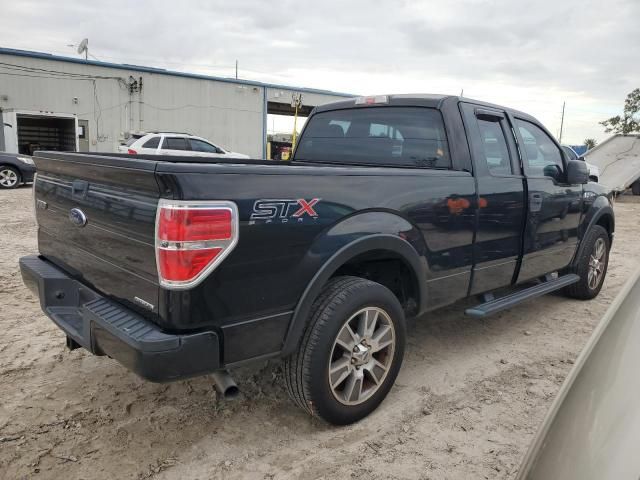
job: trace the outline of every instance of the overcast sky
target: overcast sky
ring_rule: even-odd
[[[240,1],[92,1],[64,0],[46,2],[2,0],[0,46],[76,56],[75,49],[67,46],[88,37],[91,54],[101,60],[162,67],[177,70],[233,77],[235,60],[239,59],[239,77],[358,94],[417,92],[459,94],[463,88],[466,96],[518,108],[538,117],[557,136],[563,100],[567,102],[563,143],[580,144],[586,137],[607,138],[598,122],[621,111],[626,94],[640,85],[640,0],[561,0],[525,1],[512,0],[384,1]]]

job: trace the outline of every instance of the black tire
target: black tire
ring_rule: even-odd
[[[405,348],[406,328],[403,310],[398,300],[390,290],[380,284],[359,277],[341,276],[330,280],[312,306],[309,323],[297,352],[285,360],[284,370],[289,395],[298,406],[313,416],[317,416],[332,424],[345,425],[358,421],[374,411],[392,388],[402,363]],[[347,405],[337,399],[336,385],[332,388],[329,379],[329,368],[336,351],[337,335],[343,331],[348,320],[354,318],[357,313],[369,309],[380,311],[386,328],[392,324],[394,349],[385,352],[388,367],[384,376],[376,387],[365,365],[344,367],[352,371],[362,368],[360,375],[364,375],[359,391],[365,392],[364,383],[369,382],[369,397],[363,396],[362,403]],[[350,356],[342,349],[342,354],[335,358],[342,361]],[[370,358],[378,354],[372,350]]]
[[[0,189],[10,189],[17,188],[22,182],[22,178],[21,173],[17,168],[8,165],[0,166]]]
[[[640,195],[640,180],[634,182],[631,187],[633,195]]]
[[[591,299],[597,296],[601,290],[607,271],[610,246],[610,239],[606,230],[602,227],[598,225],[593,225],[586,234],[583,240],[583,246],[576,261],[574,272],[580,277],[580,281],[565,288],[564,292],[567,296],[578,299],[587,300]],[[590,285],[589,275],[591,258],[594,254],[594,248],[599,241],[603,241],[605,249],[601,264],[603,263],[600,275],[595,285]]]

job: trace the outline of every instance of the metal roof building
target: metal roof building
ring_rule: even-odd
[[[173,71],[157,68],[80,59],[28,51],[0,48],[0,112],[3,118],[0,133],[0,150],[25,153],[29,145],[41,148],[71,149],[74,142],[76,150],[113,152],[130,133],[155,130],[193,133],[206,138],[226,148],[256,157],[265,156],[267,113],[292,114],[292,94],[302,94],[302,115],[306,115],[315,106],[353,96],[343,93]]]

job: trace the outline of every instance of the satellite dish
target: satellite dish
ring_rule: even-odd
[[[88,38],[84,38],[80,43],[78,46],[77,51],[78,54],[80,54],[88,52]]]

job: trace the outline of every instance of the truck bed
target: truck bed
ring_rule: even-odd
[[[469,280],[475,210],[461,211],[451,218],[448,200],[455,191],[456,198],[471,199],[475,196],[475,181],[469,172],[451,170],[307,164],[256,160],[229,160],[177,157],[38,152],[34,158],[39,172],[35,186],[40,256],[104,297],[126,306],[166,331],[193,332],[209,329],[223,333],[225,340],[225,363],[276,351],[281,345],[297,302],[319,268],[343,246],[371,235],[385,235],[425,255],[432,269],[419,280],[429,282],[429,303],[434,308],[465,296]],[[187,291],[171,291],[159,286],[154,246],[156,213],[159,199],[225,201],[236,204],[239,215],[239,242],[229,256],[199,286]],[[78,228],[69,221],[70,209],[80,208],[89,220],[85,228]],[[297,202],[314,205],[312,211],[294,219]],[[246,342],[246,332],[251,332],[256,344]],[[430,231],[428,240],[421,230]]]
[[[92,157],[99,157],[101,163],[109,163],[108,159],[141,160],[146,160],[156,162],[207,164],[236,164],[259,165],[286,165],[292,163],[289,161],[276,160],[256,159],[228,158],[216,157],[179,156],[173,155],[158,155],[140,154],[132,155],[125,153],[84,152],[80,153],[69,152],[65,152],[64,156],[70,160],[75,157],[80,158],[87,156]],[[34,155],[45,157],[53,155],[59,155],[61,152],[37,151]]]

